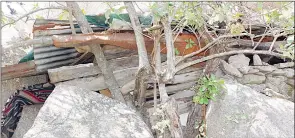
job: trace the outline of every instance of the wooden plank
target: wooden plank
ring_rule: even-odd
[[[193,72],[186,72],[182,74],[178,74],[174,76],[174,78],[172,82],[166,84],[177,84],[189,82],[194,82],[201,76],[202,72],[202,70],[201,69],[197,69],[195,70],[190,70]],[[123,94],[124,95],[134,90],[135,82],[134,80],[133,80],[129,82],[124,85],[121,89],[121,91]],[[151,80],[148,80],[148,83],[152,84],[153,82],[152,78]]]
[[[103,89],[107,89],[107,87],[105,83],[104,78],[100,73],[99,75],[91,77],[81,78],[76,79],[68,81],[56,83],[56,85],[61,85],[59,84],[67,85],[71,85],[76,86],[94,91],[103,90]],[[121,86],[122,86],[133,79],[135,79],[135,74],[137,70],[137,67],[133,67],[135,68],[131,68],[122,70],[114,71],[114,75],[120,87]]]
[[[99,68],[92,63],[88,63],[90,64],[83,64],[72,66],[64,66],[59,68],[51,69],[48,70],[48,73],[50,80],[51,83],[55,83],[63,81],[70,80],[83,77],[92,76],[99,74],[101,74],[101,72]],[[129,68],[137,67],[138,65],[138,55],[132,55],[132,56],[120,58],[113,59],[108,61],[110,67],[115,71],[116,71]],[[164,55],[163,56],[162,60],[165,60]]]

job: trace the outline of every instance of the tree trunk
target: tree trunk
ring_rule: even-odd
[[[101,48],[101,46],[91,45],[90,47],[91,51],[95,56],[95,58],[99,67],[100,68],[105,80],[105,82],[110,91],[111,91],[112,95],[113,98],[122,102],[125,103],[125,101],[122,94],[120,90],[120,88],[113,74],[113,73],[112,69],[110,69],[106,60],[103,52]],[[90,26],[86,18],[83,14],[81,10],[76,2],[66,2],[68,7],[72,9],[72,13],[75,18],[76,18],[77,22],[80,27],[83,34],[92,33],[93,33],[93,31]]]
[[[189,138],[194,138],[200,133],[198,129],[200,127],[202,120],[206,125],[206,105],[194,104],[191,111],[188,116],[186,130],[186,137]],[[220,59],[219,58],[215,58],[208,61],[207,60],[206,66],[204,70],[204,74],[207,75],[208,75],[214,72],[218,69],[220,63]],[[211,48],[209,52],[211,53],[209,54],[215,54],[219,53],[222,49],[223,48],[221,44],[220,46],[216,46]],[[204,131],[206,135],[206,127],[204,130]],[[199,127],[196,127],[197,126]]]
[[[147,80],[150,75],[151,68],[150,65],[145,44],[144,38],[142,34],[142,29],[139,20],[138,15],[137,17],[136,12],[132,2],[124,2],[124,3],[127,7],[127,9],[130,19],[134,32],[136,40],[137,50],[138,48],[139,64],[139,69],[136,77],[135,84],[135,88],[134,97],[138,103],[138,104],[141,110],[145,101],[145,96],[147,85]]]

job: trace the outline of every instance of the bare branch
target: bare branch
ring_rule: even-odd
[[[39,11],[50,9],[59,9],[68,10],[68,8],[66,7],[45,7],[47,8],[43,8],[37,9],[25,14],[12,22],[5,24],[2,26],[1,25],[1,29],[6,26],[9,25],[13,24],[17,22],[23,18],[27,17],[29,15]]]
[[[72,9],[69,9],[69,19],[71,30],[73,35],[76,35],[76,31],[73,23],[72,13]]]
[[[235,51],[232,51],[216,54],[204,57],[205,58],[198,59],[190,62],[184,63],[183,64],[176,67],[176,72],[177,72],[185,68],[201,62],[203,62],[211,59],[220,57],[225,56],[236,54],[242,54],[240,53],[247,54],[258,54],[269,55],[273,56],[280,57],[280,58],[284,56],[283,55],[275,52],[272,52],[263,50],[259,51],[255,50],[239,50]]]

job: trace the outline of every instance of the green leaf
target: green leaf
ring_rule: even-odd
[[[238,19],[242,17],[243,16],[245,15],[243,14],[238,12],[238,14],[237,12],[234,16],[233,14],[233,18]]]
[[[86,14],[85,10],[82,8],[81,10],[84,15]]]
[[[263,3],[261,2],[257,2],[257,9],[255,10],[260,11],[262,11],[263,7]]]
[[[111,10],[109,9],[105,12],[105,17],[106,19],[105,23],[108,24],[109,23],[110,13],[111,15]]]
[[[39,7],[38,3],[34,3],[33,6],[33,10],[36,10],[38,7],[39,9]]]
[[[200,91],[204,92],[206,90],[206,86],[204,85],[200,87]]]
[[[59,15],[58,19],[61,20],[65,20],[65,16],[69,13],[67,12],[69,11],[63,10],[61,14]]]
[[[199,103],[200,104],[204,104],[204,98],[200,98]]]
[[[210,101],[206,98],[204,98],[203,103],[207,105],[209,102]]]
[[[177,55],[181,54],[180,53],[176,47],[175,49],[175,54]]]
[[[195,103],[199,103],[200,98],[198,96],[194,96],[193,99],[194,104]]]
[[[44,19],[44,17],[39,15],[36,15],[36,19]]]

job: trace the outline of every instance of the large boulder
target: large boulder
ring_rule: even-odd
[[[257,92],[249,87],[240,84],[236,82],[229,82],[227,80],[225,84],[227,91],[218,96],[216,101],[210,102],[207,112],[207,134],[208,138],[276,138],[289,138],[294,137],[294,103],[290,101],[284,99],[276,98],[269,97]]]
[[[48,98],[39,112],[31,128],[24,136],[24,138],[151,138],[153,137],[148,127],[133,109],[122,103],[102,95],[98,93],[74,86],[62,85],[58,85]]]

